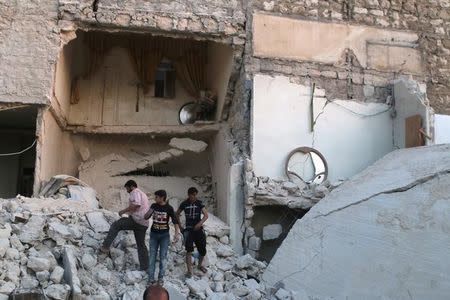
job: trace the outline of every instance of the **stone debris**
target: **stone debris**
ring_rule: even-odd
[[[86,217],[90,225],[94,230],[96,232],[108,232],[109,228],[109,224],[106,220],[101,212],[91,212],[86,214]]]
[[[138,271],[139,263],[133,233],[125,231],[119,233],[108,255],[99,253],[98,248],[106,235],[106,226],[118,219],[119,215],[105,210],[85,211],[62,211],[58,208],[52,209],[51,205],[44,207],[39,211],[27,209],[22,199],[0,201],[0,228],[3,229],[0,241],[0,248],[3,259],[0,264],[0,299],[16,293],[44,293],[50,299],[68,299],[69,295],[78,299],[140,299],[147,285],[147,272]],[[185,251],[181,243],[171,244],[168,256],[167,271],[164,284],[173,299],[273,299],[273,292],[266,292],[266,285],[260,281],[266,264],[255,259],[248,254],[240,257],[234,252],[229,242],[229,227],[212,214],[204,226],[207,233],[208,252],[205,263],[209,271],[205,274],[194,268],[194,277],[185,279]],[[19,221],[11,216],[20,212],[30,215],[27,222]],[[198,260],[198,253],[194,252],[194,260]],[[16,201],[18,205],[11,204]]]
[[[263,240],[271,240],[276,239],[281,235],[282,231],[282,226],[279,224],[270,224],[263,227]]]
[[[54,285],[50,285],[46,288],[45,289],[45,295],[53,299],[64,300],[68,299],[68,296],[70,292],[70,287],[66,284],[52,284]]]
[[[82,203],[89,207],[93,209],[98,208],[98,202],[96,196],[96,191],[90,187],[85,183],[77,178],[67,175],[61,174],[63,175],[57,175],[52,177],[41,189],[39,196],[45,198],[64,199],[68,199]]]
[[[197,153],[203,152],[207,147],[208,146],[205,142],[201,141],[194,140],[189,138],[172,138],[170,141],[169,146],[173,147],[180,150],[189,151]]]

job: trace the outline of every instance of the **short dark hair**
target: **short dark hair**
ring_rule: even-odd
[[[194,187],[190,187],[188,190],[188,195],[197,194],[198,194],[198,190]]]
[[[124,187],[129,187],[129,188],[133,187],[137,188],[137,183],[133,180],[129,180],[125,183]]]
[[[165,201],[167,197],[167,194],[165,190],[158,190],[153,194],[156,196],[163,197],[164,199]]]
[[[151,296],[154,299],[152,296],[159,299],[163,299],[163,295],[167,297],[166,299],[170,299],[169,293],[168,292],[165,288],[158,285],[152,285],[148,287],[147,287],[143,295],[143,300],[150,299]]]

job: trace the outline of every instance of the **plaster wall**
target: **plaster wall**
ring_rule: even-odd
[[[233,52],[231,47],[226,45],[222,45],[215,43],[209,43],[208,45],[207,84],[209,89],[210,89],[216,94],[218,99],[217,104],[216,116],[214,117],[218,120],[222,115],[223,107],[225,103],[225,98],[227,95],[227,89],[230,77],[232,70],[233,56]]]
[[[187,93],[178,80],[176,82],[175,99],[159,98],[153,97],[154,93],[154,86],[152,86],[148,94],[144,95],[141,88],[138,101],[136,84],[138,83],[138,79],[133,69],[128,55],[125,49],[116,47],[108,52],[102,65],[90,78],[79,81],[80,93],[80,102],[71,106],[69,120],[69,124],[74,125],[178,125],[178,112],[183,104],[193,100]]]
[[[83,42],[83,33],[77,31],[77,38],[72,39],[66,44],[64,46],[59,53],[55,70],[53,90],[53,96],[51,99],[52,106],[58,110],[63,118],[67,121],[72,105],[70,104],[73,79],[81,75],[85,66],[85,60],[87,56],[87,49]],[[70,33],[75,36],[74,32]]]
[[[230,184],[229,180],[231,164],[230,160],[228,142],[229,137],[227,135],[224,129],[221,129],[211,140],[209,151],[211,166],[211,171],[213,178],[213,183],[216,199],[217,216],[229,225],[229,201],[230,191],[229,193]]]
[[[37,164],[36,180],[40,183],[43,181],[48,181],[53,175],[64,174],[74,176],[78,176],[78,166],[80,159],[75,147],[71,138],[71,134],[62,130],[49,110],[45,110],[43,113],[40,127],[37,152]]]
[[[58,106],[65,117],[69,114],[70,105],[71,89],[71,85],[73,77],[72,70],[72,59],[74,59],[73,55],[73,43],[69,43],[60,53],[56,66],[54,86],[54,98],[52,98],[52,106]]]
[[[320,151],[325,157],[328,163],[330,180],[334,180],[351,177],[389,152],[393,150],[393,141],[392,130],[393,124],[388,105],[377,103],[364,103],[336,100],[328,103],[322,90],[316,88],[314,100],[314,118],[316,122],[313,132],[310,132],[310,87],[291,82],[288,77],[280,76],[254,75],[252,114],[252,145],[251,150],[255,176],[265,176],[280,180],[287,179],[284,171],[285,161],[289,152],[299,146],[310,146]]]
[[[405,119],[410,116],[419,115],[422,117],[422,126],[430,137],[432,134],[431,123],[433,112],[428,105],[428,101],[425,92],[425,88],[421,88],[416,82],[403,79],[394,83],[394,93],[396,117],[394,120],[394,142],[396,148],[405,148]],[[427,139],[426,140],[426,144],[430,144],[433,142]]]
[[[435,117],[434,118],[435,124],[434,122],[435,138],[435,144],[439,144],[450,143],[450,116],[448,115],[444,115],[437,114],[433,116]]]
[[[211,166],[216,203],[217,214],[219,218],[230,226],[230,239],[234,250],[238,253],[243,253],[242,242],[243,233],[241,228],[244,220],[244,210],[243,171],[243,162],[233,163],[230,155],[231,147],[231,139],[225,128],[212,138],[210,150]]]
[[[409,73],[422,73],[422,63],[420,53],[415,47],[418,41],[417,33],[395,31],[371,27],[309,21],[256,13],[253,17],[253,54],[258,57],[281,58],[302,61],[311,61],[329,64],[342,63],[344,50],[349,49],[353,51],[362,67],[384,71],[393,71],[401,69]]]

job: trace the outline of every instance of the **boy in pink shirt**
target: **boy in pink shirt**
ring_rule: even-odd
[[[140,266],[140,270],[148,270],[148,250],[145,244],[145,235],[149,225],[149,221],[144,218],[146,212],[148,211],[149,207],[148,197],[141,190],[137,188],[137,184],[134,180],[130,180],[125,183],[125,188],[130,195],[129,200],[129,206],[119,212],[120,217],[124,214],[129,214],[129,217],[122,217],[111,225],[109,232],[102,245],[101,251],[107,253],[118,232],[122,230],[133,230],[136,241]]]

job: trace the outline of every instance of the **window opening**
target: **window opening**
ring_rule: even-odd
[[[160,98],[175,98],[175,82],[176,78],[175,74],[175,70],[172,63],[167,60],[163,60],[158,66],[155,76],[154,96]]]

